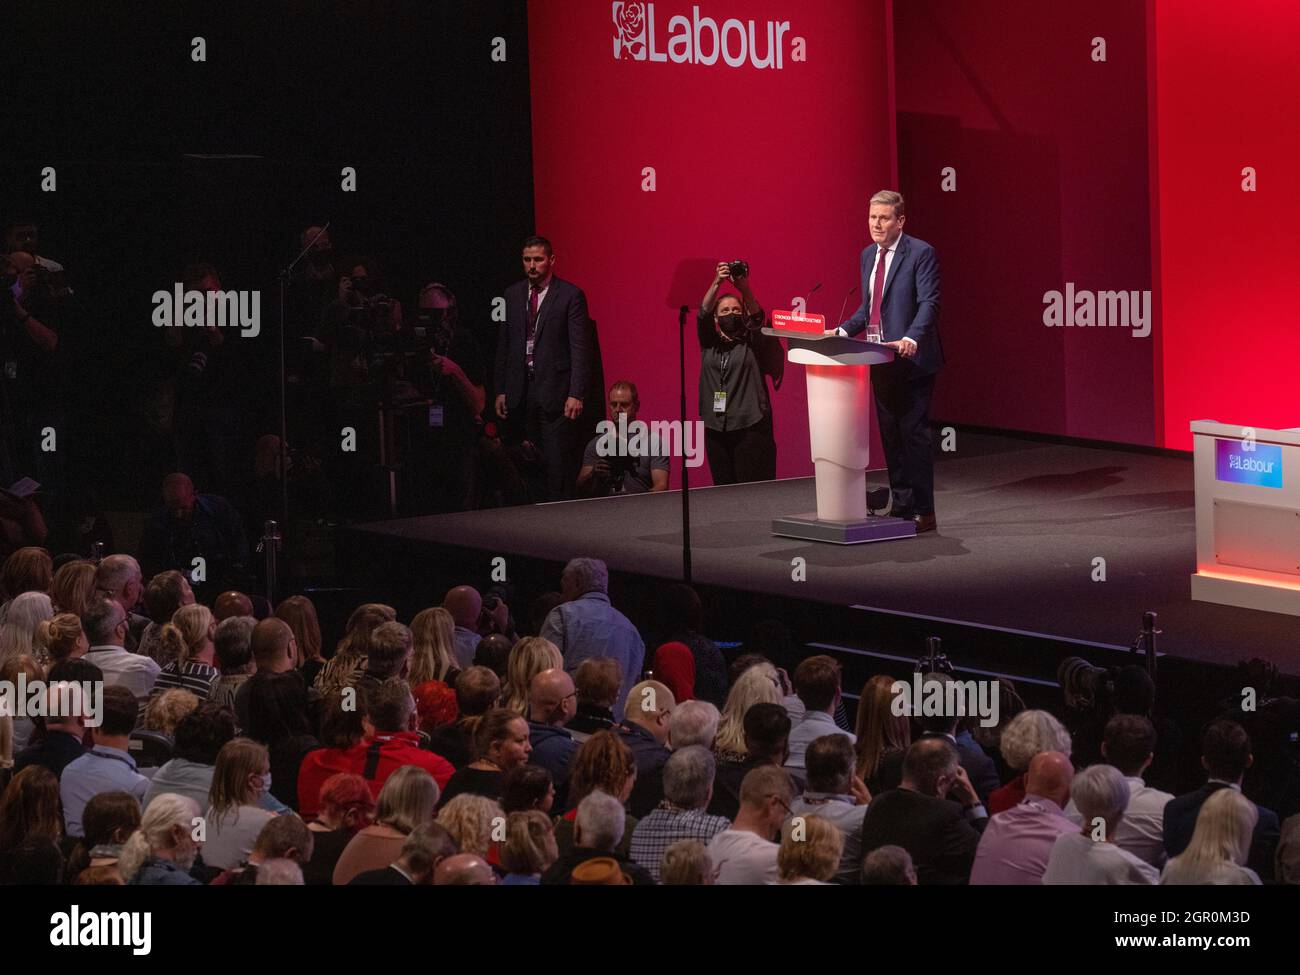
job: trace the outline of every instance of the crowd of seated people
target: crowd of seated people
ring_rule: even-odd
[[[674,639],[648,652],[637,629],[611,602],[603,563],[577,558],[563,570],[560,596],[533,621],[539,636],[516,636],[509,608],[462,584],[404,622],[393,606],[366,602],[351,612],[330,654],[312,600],[295,594],[273,608],[239,591],[220,592],[207,603],[175,569],[146,578],[128,554],[55,566],[46,551],[27,547],[0,566],[0,679],[45,687],[48,715],[0,715],[0,883],[408,885],[905,884],[1248,884],[1300,882],[1300,810],[1258,802],[1249,776],[1256,754],[1246,716],[1209,715],[1197,742],[1202,784],[1189,790],[1153,772],[1162,755],[1158,717],[1140,674],[1110,674],[1112,685],[1136,690],[1096,714],[1100,675],[1067,660],[1067,696],[1057,714],[1015,702],[988,729],[948,711],[909,717],[894,707],[894,678],[881,673],[865,682],[850,725],[840,666],[830,655],[806,655],[791,673],[748,646],[706,684],[721,706],[697,693],[695,675],[719,669],[708,639]],[[942,700],[956,678],[938,670],[921,678]],[[70,697],[73,685],[103,688],[99,696]],[[1081,690],[1092,680],[1091,711]]]

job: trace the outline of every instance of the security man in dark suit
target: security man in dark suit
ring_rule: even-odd
[[[553,275],[555,258],[550,241],[537,235],[524,240],[522,259],[526,279],[505,289],[506,317],[497,343],[495,412],[539,452],[545,471],[546,491],[549,501],[573,496],[581,446],[577,424],[593,371],[593,328],[582,289]]]

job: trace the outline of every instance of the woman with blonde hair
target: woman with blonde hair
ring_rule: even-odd
[[[429,772],[417,766],[405,765],[398,768],[386,780],[379,794],[373,823],[359,830],[348,843],[334,868],[332,879],[333,885],[347,885],[356,875],[369,870],[382,869],[398,859],[407,836],[418,826],[433,820],[440,794],[439,787]]]
[[[89,605],[95,594],[95,582],[96,566],[92,561],[80,559],[63,564],[54,574],[50,594],[55,608],[60,612],[81,615]]]
[[[20,594],[10,601],[6,617],[0,628],[0,666],[6,661],[24,655],[34,654],[34,639],[41,623],[52,618],[54,614],[49,595],[43,592],[29,591]]]
[[[430,681],[438,681],[453,686],[459,671],[456,665],[454,653],[454,638],[455,626],[453,618],[447,610],[441,607],[433,607],[422,611],[414,617],[411,624],[413,647],[409,680],[413,688]]]
[[[236,738],[225,744],[218,754],[209,795],[209,804],[206,814],[207,832],[203,855],[205,865],[221,870],[233,869],[246,861],[261,830],[275,815],[259,805],[271,787],[269,753],[265,746],[246,738]]]
[[[760,703],[781,704],[782,698],[776,669],[770,662],[761,661],[746,669],[737,679],[729,692],[723,709],[715,742],[715,751],[719,761],[743,762],[748,756],[744,735],[744,716],[752,706]]]
[[[274,615],[288,624],[294,635],[299,652],[299,663],[305,683],[309,687],[313,685],[317,676],[325,666],[326,662],[322,655],[322,638],[316,609],[310,599],[300,594],[285,599],[276,607]]]
[[[170,660],[159,673],[152,692],[155,696],[170,689],[183,689],[193,694],[200,700],[207,700],[213,683],[220,674],[214,664],[214,636],[216,628],[215,618],[207,607],[197,603],[183,606],[176,610],[170,622],[164,625],[159,636],[160,651],[164,658]]]
[[[318,690],[327,695],[353,685],[358,677],[364,672],[370,649],[370,642],[373,632],[384,623],[396,621],[396,609],[385,604],[365,603],[354,610],[347,622],[344,636],[337,646],[334,656],[327,662],[317,675],[314,682]]]
[[[911,742],[911,731],[908,716],[893,712],[895,678],[885,675],[876,675],[869,679],[864,686],[858,704],[855,734],[857,759],[856,773],[866,784],[873,795],[885,788],[896,786],[897,782],[882,784],[880,777],[882,763],[887,756],[896,756],[905,753]]]
[[[15,757],[30,743],[35,727],[34,719],[24,716],[15,716],[11,713],[0,713],[0,769],[13,767]],[[10,658],[0,665],[0,681],[16,689],[19,673],[24,674],[28,685],[45,679],[45,671],[34,654],[21,654]]]
[[[1020,712],[1008,723],[1001,733],[1000,750],[1008,768],[1018,773],[1016,778],[990,793],[987,806],[990,816],[1017,806],[1025,797],[1025,778],[1030,763],[1037,754],[1049,751],[1060,752],[1068,756],[1072,755],[1073,745],[1070,733],[1059,720],[1047,711],[1031,709]]]
[[[0,606],[0,622],[7,618],[8,606],[13,599],[26,592],[50,593],[53,577],[52,558],[46,549],[38,546],[28,546],[13,551],[0,566],[0,587],[7,602]]]
[[[504,693],[505,700],[504,707],[526,717],[529,711],[529,691],[533,677],[546,669],[564,669],[563,656],[557,646],[549,640],[539,637],[526,637],[519,640],[511,650],[507,662],[507,681]]]
[[[200,701],[189,691],[179,688],[172,688],[152,697],[145,709],[143,725],[145,730],[162,734],[172,738],[177,727],[183,719],[199,705]]]
[[[502,885],[535,885],[540,883],[540,876],[559,856],[553,825],[546,813],[536,809],[509,813],[506,818],[505,833],[506,838],[500,852],[501,865],[506,872]]]
[[[783,885],[828,885],[837,872],[843,852],[844,838],[839,828],[824,817],[814,816],[795,816],[784,825],[777,859],[779,883]]]
[[[487,860],[497,841],[493,836],[494,828],[498,822],[505,825],[505,814],[497,802],[484,796],[466,793],[453,798],[439,809],[435,820],[448,831],[456,842],[461,853],[473,853]]]
[[[44,656],[52,666],[63,661],[82,658],[89,648],[89,644],[80,623],[79,617],[71,612],[61,612],[39,624],[34,640],[34,646],[39,656]]]
[[[1261,878],[1246,865],[1259,812],[1252,802],[1234,788],[1224,787],[1211,794],[1199,810],[1192,838],[1184,851],[1167,862],[1159,882],[1163,885],[1261,885]]]

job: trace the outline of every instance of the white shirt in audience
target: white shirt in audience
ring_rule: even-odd
[[[1163,814],[1165,805],[1173,798],[1172,794],[1147,786],[1140,776],[1125,776],[1130,789],[1130,800],[1114,837],[1115,844],[1158,869],[1163,866],[1167,858],[1163,837]],[[1082,817],[1072,799],[1063,810],[1067,818],[1081,826]]]
[[[95,646],[88,650],[83,658],[99,667],[104,675],[105,686],[121,685],[130,689],[140,702],[144,703],[148,698],[161,668],[159,664],[149,657],[129,652],[123,648],[114,646]]]
[[[1059,837],[1053,847],[1043,879],[1044,885],[1155,885],[1160,875],[1156,869],[1114,843],[1096,841],[1080,833],[1068,833]]]
[[[716,883],[720,885],[752,885],[775,884],[779,879],[777,857],[780,846],[751,832],[728,829],[717,834],[708,844],[708,854],[717,873]]]

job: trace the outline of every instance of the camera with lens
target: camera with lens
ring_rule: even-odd
[[[749,276],[749,266],[746,260],[735,260],[727,262],[728,271],[731,279],[743,278]]]

